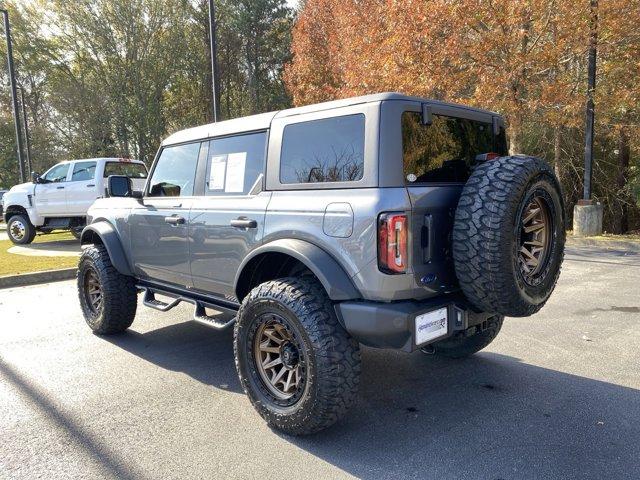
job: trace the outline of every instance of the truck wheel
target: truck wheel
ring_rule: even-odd
[[[121,332],[130,327],[135,317],[137,305],[137,293],[134,278],[120,274],[112,265],[108,253],[103,245],[92,245],[84,250],[80,258],[77,277],[77,284],[80,303],[85,320],[94,333],[101,334],[112,334]]]
[[[360,376],[360,352],[358,343],[345,331],[338,321],[333,307],[323,288],[314,279],[286,278],[264,283],[253,289],[242,302],[234,332],[234,349],[236,365],[241,385],[255,408],[269,425],[286,433],[296,435],[310,434],[326,428],[338,421],[355,401]]]
[[[456,274],[463,292],[469,301],[480,311],[493,312],[508,316],[528,316],[540,310],[554,290],[559,275],[564,253],[565,235],[564,207],[559,184],[553,172],[545,162],[534,157],[512,156],[491,160],[477,167],[463,189],[456,212],[453,233],[453,254]]]
[[[12,243],[19,245],[30,244],[34,239],[36,235],[36,231],[35,228],[26,215],[19,214],[11,217],[7,225],[7,233]]]
[[[436,355],[452,358],[463,358],[474,354],[488,346],[496,337],[501,329],[503,323],[504,317],[499,315],[488,318],[486,328],[470,336],[464,336],[464,334],[441,341],[433,344],[433,350]]]

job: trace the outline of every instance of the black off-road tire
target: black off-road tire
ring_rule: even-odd
[[[23,214],[12,215],[7,224],[7,234],[12,243],[19,245],[24,245],[32,243],[36,235],[36,229],[27,216]],[[21,238],[13,235],[14,227],[20,225],[23,227],[19,230],[23,231]]]
[[[234,349],[236,365],[241,385],[255,408],[271,427],[292,435],[302,435],[314,433],[329,427],[340,419],[355,401],[358,389],[361,366],[359,345],[343,328],[338,321],[332,304],[323,288],[315,279],[294,277],[275,280],[263,283],[252,290],[242,302],[234,332]],[[254,351],[254,340],[260,327],[271,314],[285,321],[300,347],[300,358],[305,360],[306,379],[292,400],[279,400],[270,392],[267,384],[259,374]]]
[[[474,354],[488,346],[496,337],[500,331],[503,323],[504,317],[500,315],[496,315],[487,320],[487,328],[470,336],[464,336],[464,334],[446,339],[433,345],[434,353],[437,355],[455,359],[467,357]]]
[[[104,335],[119,333],[124,331],[132,325],[135,316],[137,307],[137,293],[134,278],[121,274],[113,267],[106,249],[102,244],[88,246],[83,252],[80,258],[77,276],[77,285],[80,304],[85,320],[94,333]],[[102,297],[102,301],[98,307],[94,308],[87,293],[87,280],[89,276],[98,281]]]
[[[453,254],[456,274],[463,292],[469,301],[480,311],[493,312],[508,316],[520,317],[532,315],[543,307],[555,287],[559,275],[564,253],[565,235],[564,206],[560,186],[551,168],[543,161],[534,157],[510,156],[489,161],[477,167],[463,189],[456,212],[453,233]],[[533,199],[541,199],[549,216],[549,239],[544,261],[540,261],[540,272],[529,277],[522,272],[518,260],[523,235],[521,228],[525,209]]]

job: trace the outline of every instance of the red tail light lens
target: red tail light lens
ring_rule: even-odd
[[[379,269],[386,273],[394,274],[405,273],[407,268],[407,240],[408,236],[407,227],[407,215],[392,213],[380,215],[378,225],[378,259]]]

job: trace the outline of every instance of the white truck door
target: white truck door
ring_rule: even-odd
[[[69,216],[85,216],[89,208],[98,197],[96,178],[96,171],[97,161],[80,161],[73,164],[73,168],[70,180],[66,185],[67,205],[67,211]]]
[[[44,183],[36,185],[34,198],[37,214],[40,216],[66,216],[67,205],[66,204],[66,194],[67,178],[71,163],[63,163],[54,166],[45,173],[42,177]]]

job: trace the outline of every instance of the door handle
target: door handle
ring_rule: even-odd
[[[86,186],[87,188],[91,188],[95,187],[95,184],[87,184]]]
[[[253,228],[257,228],[257,221],[252,219],[248,219],[244,217],[239,217],[239,218],[231,220],[230,223],[231,226],[237,228],[247,228],[245,229]]]
[[[185,218],[183,217],[175,216],[171,216],[169,217],[165,217],[165,222],[171,225],[178,226],[176,225],[181,225],[185,223]]]
[[[58,190],[66,188],[63,186],[59,186],[55,188],[59,189]]]

